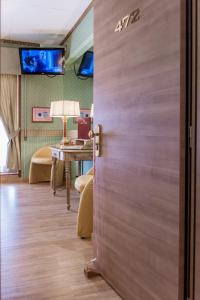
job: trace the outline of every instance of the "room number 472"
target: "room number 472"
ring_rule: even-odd
[[[135,10],[130,14],[124,17],[120,20],[118,22],[115,28],[115,32],[121,32],[123,29],[128,27],[130,23],[131,24],[133,24],[134,23],[140,19],[140,10],[139,8]]]

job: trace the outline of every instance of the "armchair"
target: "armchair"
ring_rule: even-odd
[[[33,155],[31,159],[29,173],[29,183],[31,184],[40,182],[51,181],[52,158],[52,155],[51,150],[49,146],[44,146],[36,151]],[[56,170],[57,174],[56,179],[56,186],[62,185],[63,182],[64,164],[61,160],[57,162]]]
[[[89,179],[81,193],[79,207],[78,211],[77,226],[77,235],[81,237],[82,238],[90,238],[93,231],[93,176],[91,175],[90,179]]]
[[[85,186],[91,178],[93,178],[94,171],[92,167],[86,174],[87,175],[82,175],[77,178],[75,182],[75,186],[76,190],[80,192],[80,194],[83,190]]]
[[[75,188],[81,193],[80,195],[80,199],[78,212],[77,225],[77,235],[81,237],[82,238],[90,238],[93,231],[93,175],[94,171],[92,167],[86,174],[87,175],[82,175],[77,178],[75,182]]]

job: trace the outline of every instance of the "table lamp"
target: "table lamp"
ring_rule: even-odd
[[[67,118],[72,117],[76,117],[80,116],[80,108],[79,103],[78,101],[70,100],[58,100],[60,101],[55,101],[51,102],[50,115],[50,116],[54,117],[58,117],[62,118],[63,122],[63,137],[61,143],[62,144],[64,145],[69,143],[69,141],[67,138]]]

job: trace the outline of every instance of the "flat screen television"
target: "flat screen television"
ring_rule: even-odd
[[[21,70],[22,74],[34,74],[59,75],[63,75],[64,73],[64,67],[65,49],[63,48],[19,48]]]
[[[89,77],[93,77],[94,67],[94,55],[92,51],[88,51],[84,53],[80,66],[78,71],[77,76]]]

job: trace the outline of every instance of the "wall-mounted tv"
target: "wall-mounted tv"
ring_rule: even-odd
[[[78,71],[77,76],[89,77],[93,77],[94,67],[94,55],[92,51],[87,51],[83,56],[80,66]]]
[[[64,73],[64,67],[65,49],[63,48],[19,48],[20,57],[21,73],[24,74],[34,74],[59,75],[63,75]]]

